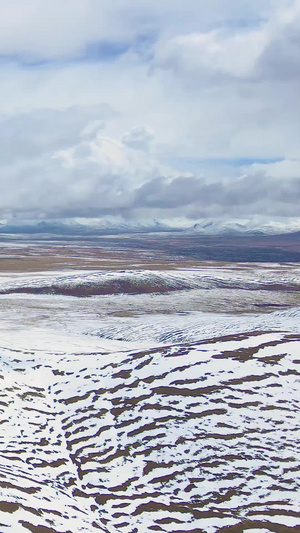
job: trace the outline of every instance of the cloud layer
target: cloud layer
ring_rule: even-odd
[[[184,217],[189,220],[206,217],[248,216],[266,214],[270,216],[297,216],[300,190],[299,123],[300,0],[274,0],[258,1],[188,0],[184,2],[136,0],[108,2],[92,0],[53,1],[46,7],[42,0],[4,2],[0,0],[0,65],[2,82],[0,88],[0,217],[51,217],[120,215],[126,218],[155,217],[167,218]]]

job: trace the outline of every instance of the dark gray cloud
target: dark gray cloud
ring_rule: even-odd
[[[162,178],[156,178],[140,187],[136,192],[134,204],[135,208],[168,210],[177,211],[178,215],[183,215],[193,218],[208,216],[238,216],[263,215],[267,213],[272,216],[299,216],[300,188],[300,178],[294,178],[276,179],[261,173],[249,175],[239,179],[230,181],[220,181],[212,183],[206,183],[205,179],[193,177],[176,178],[170,181]]]

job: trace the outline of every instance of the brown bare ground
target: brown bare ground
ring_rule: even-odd
[[[38,272],[56,270],[120,270],[124,269],[137,270],[145,269],[152,270],[167,270],[181,268],[191,268],[203,265],[203,262],[192,260],[181,259],[171,260],[155,257],[149,257],[141,252],[130,252],[118,251],[120,252],[91,248],[85,249],[81,247],[71,249],[67,249],[63,247],[52,247],[48,248],[42,247],[34,249],[34,256],[31,249],[17,249],[13,251],[9,250],[9,255],[3,254],[3,249],[0,259],[0,272],[5,273]]]

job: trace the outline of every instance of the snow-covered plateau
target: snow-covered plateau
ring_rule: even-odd
[[[107,533],[137,533],[154,532],[183,533],[300,532],[300,411],[299,376],[300,352],[300,266],[296,264],[210,264],[201,267],[152,270],[53,271],[0,274],[0,381],[0,532],[69,533],[100,531]]]

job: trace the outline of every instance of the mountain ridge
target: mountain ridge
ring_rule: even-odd
[[[176,232],[188,235],[226,235],[230,236],[239,235],[276,235],[300,232],[300,219],[291,219],[269,220],[259,218],[245,219],[221,219],[217,218],[207,219],[202,219],[189,226],[187,221],[182,221],[136,220],[127,221],[122,219],[78,218],[40,219],[10,219],[0,221],[0,234],[46,234],[69,235],[107,235],[133,233],[151,233]]]

